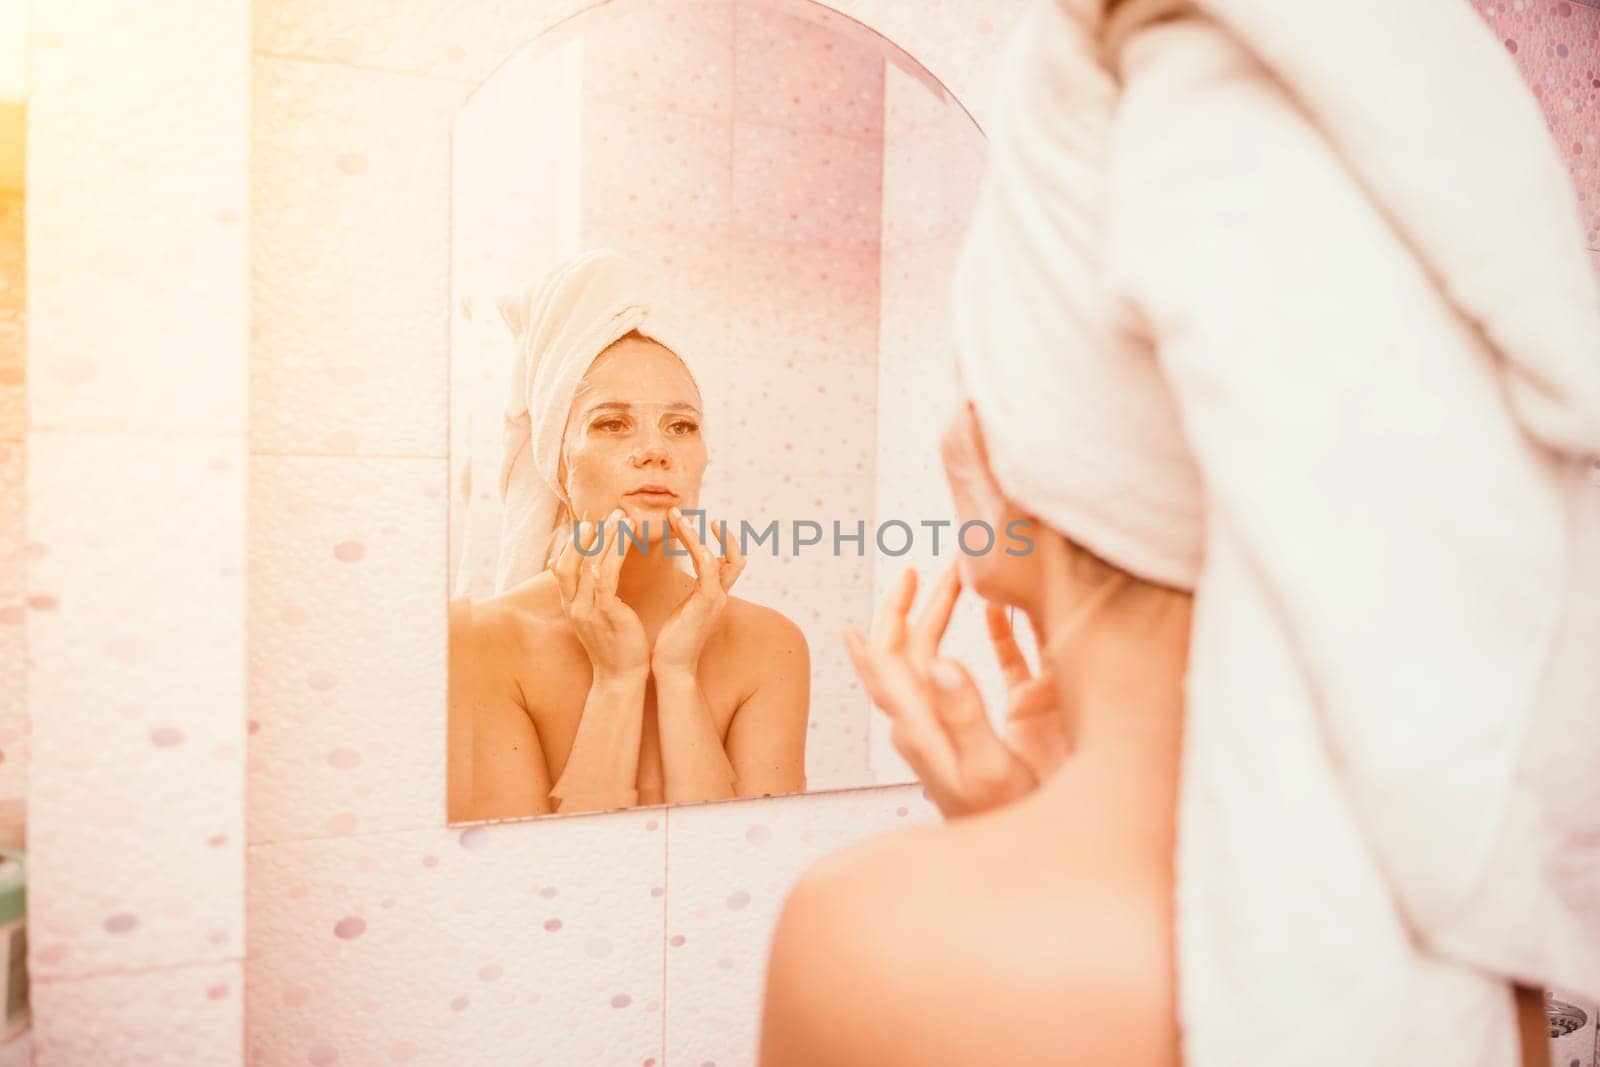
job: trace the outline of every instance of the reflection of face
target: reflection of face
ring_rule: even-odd
[[[941,456],[957,513],[957,525],[981,519],[995,531],[995,543],[987,554],[970,556],[957,550],[963,581],[985,598],[1013,604],[1021,603],[1034,582],[1035,555],[1012,556],[1005,553],[1006,547],[1021,548],[1006,535],[1009,522],[1028,518],[1005,497],[989,468],[982,432],[970,401],[964,401],[947,422],[941,438]],[[1037,540],[1038,527],[1028,529],[1028,536]],[[975,535],[973,544],[979,544],[983,539]]]
[[[692,377],[677,356],[659,343],[633,334],[609,346],[588,369],[576,392],[563,439],[564,485],[577,520],[601,520],[620,506],[635,524],[647,521],[652,542],[661,539],[669,507],[695,508],[708,456],[701,432],[700,397]]]

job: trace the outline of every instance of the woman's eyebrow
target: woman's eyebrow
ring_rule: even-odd
[[[586,409],[584,417],[588,418],[604,411],[619,411],[631,413],[636,405],[627,402],[617,401],[605,401],[595,403]],[[686,401],[679,401],[660,406],[668,410],[685,410],[691,413],[696,417],[700,417],[700,410],[694,403]]]

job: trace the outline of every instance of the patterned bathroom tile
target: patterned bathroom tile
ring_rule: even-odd
[[[640,272],[650,300],[670,319],[676,333],[682,333],[694,349],[686,357],[706,393],[706,375],[716,376],[718,367],[737,369],[741,355],[731,350],[727,340],[728,324],[734,309],[730,286],[735,264],[730,261],[731,231],[727,225],[705,226],[684,224],[669,210],[654,219],[589,215],[584,219],[582,248],[608,247],[625,254]]]
[[[447,615],[444,466],[441,460],[256,457],[251,461],[250,676],[251,710],[249,839],[253,843],[444,826]]]
[[[860,585],[870,580],[873,556],[872,529],[873,488],[870,473],[859,476],[776,469],[768,471],[721,471],[714,481],[708,473],[708,486],[702,500],[709,520],[728,518],[732,534],[741,536],[748,563],[740,585],[758,581],[775,590],[813,587]]]
[[[582,24],[579,34],[584,40],[584,82],[589,97],[726,119],[734,110],[734,3],[730,0],[674,0],[670,3],[638,4],[604,7],[575,21]]]
[[[666,981],[669,1012],[666,1022],[666,1063],[674,1065],[713,1062],[723,1066],[755,1063],[762,992],[771,934],[786,895],[799,875],[818,857],[893,828],[933,820],[918,787],[902,787],[671,808],[668,818]]]
[[[775,360],[780,366],[846,362],[871,365],[877,364],[880,275],[881,268],[876,234],[868,243],[830,244],[783,243],[745,234],[735,238],[730,247],[731,274],[729,294],[733,348],[747,362]]]
[[[163,434],[240,432],[245,423],[245,367],[241,349],[246,336],[248,81],[240,60],[248,53],[248,14],[240,5],[184,2],[141,6],[112,21],[95,4],[54,5],[33,12],[27,152],[29,405],[32,430]],[[151,42],[130,60],[129,41]]]
[[[587,0],[488,0],[473,7],[471,18],[463,18],[460,6],[451,0],[410,0],[400,12],[381,0],[269,0],[251,5],[254,14],[253,43],[258,53],[297,57],[332,64],[425,75],[466,85],[481,82],[514,52],[558,24],[593,5]]]
[[[26,667],[26,529],[25,510],[26,442],[0,439],[0,847],[19,848],[24,846],[28,771],[30,751]]]
[[[1567,163],[1576,191],[1590,247],[1600,247],[1600,8],[1562,0],[1473,0],[1473,5],[1505,43],[1535,97],[1539,100],[1556,146]]]
[[[0,192],[0,440],[20,439],[27,431],[27,409],[26,282],[24,236],[24,199],[21,193]]]
[[[833,688],[824,686],[813,691],[806,750],[807,793],[860,789],[886,783],[874,777],[871,767],[869,746],[870,720],[875,713],[860,683],[854,680],[841,687]]]
[[[378,0],[272,0],[254,5],[254,47],[263,54],[303,57],[329,63],[424,74],[465,84],[478,84],[515,51],[580,11],[566,30],[581,31],[611,16],[583,0],[488,0],[473,7],[473,19],[462,18],[459,6],[449,0],[410,0],[401,16]],[[931,0],[911,6],[894,0],[837,0],[827,8],[807,4],[806,13],[816,22],[850,33],[859,25],[894,42],[982,114],[998,49],[1026,4],[1024,0],[993,0],[976,9],[961,0]],[[636,5],[633,10],[679,6],[676,0],[670,5]]]
[[[583,183],[582,206],[586,219],[600,218],[640,224],[698,228],[724,228],[729,225],[734,175],[729,171],[732,146],[728,118],[682,112],[651,104],[648,92],[627,105],[599,99],[586,99],[583,114]]]
[[[794,501],[791,485],[823,474],[839,482],[840,489],[871,487],[877,442],[877,374],[871,363],[808,361],[804,355],[784,355],[784,349],[776,347],[752,354],[723,381],[710,382],[706,392],[717,400],[708,425],[708,443],[715,448],[713,463],[717,474],[748,488],[769,487],[774,496]],[[784,514],[784,518],[853,518],[834,507],[825,515],[816,514],[818,505],[812,504]],[[856,494],[828,492],[826,503]]]
[[[252,232],[254,342],[251,363],[251,442],[253,452],[334,455],[440,456],[446,455],[450,135],[463,90],[452,83],[258,56],[254,66]]]
[[[943,123],[950,108],[961,108],[946,88],[925,69],[900,54],[886,65],[884,95],[885,140],[891,144],[897,135],[916,129]],[[964,120],[972,126],[970,116]]]
[[[917,104],[899,106],[890,110],[885,124],[882,222],[885,251],[916,245],[966,231],[978,193],[987,156],[986,142],[968,114],[952,102],[940,99],[921,81],[892,68],[888,87],[891,98],[913,97]],[[932,117],[922,114],[926,109],[935,111]]]
[[[922,382],[932,379],[942,388],[955,378],[953,329],[950,318],[954,278],[964,241],[964,231],[951,231],[945,235],[912,244],[885,246],[880,273],[880,339],[881,363],[886,369],[885,392],[891,388],[914,392]]]
[[[987,120],[991,85],[1001,49],[1028,4],[1028,0],[992,0],[977,6],[963,0],[928,0],[915,4],[894,3],[883,0],[833,0],[829,6],[845,17],[861,21],[903,50],[914,62],[923,67],[967,106],[981,125]]]
[[[879,239],[882,190],[882,141],[847,138],[820,131],[742,123],[733,129],[733,224],[741,237],[793,244],[876,245]]]
[[[789,11],[779,5],[739,5],[735,43],[737,114],[740,119],[797,130],[813,130],[872,144],[881,140],[883,126],[885,47],[879,38],[848,19],[818,18],[823,12],[795,4]]]
[[[237,957],[242,949],[245,702],[245,465],[242,439],[169,440],[34,433],[28,438],[28,699],[32,714],[32,758],[36,771],[29,786],[31,969],[39,979]]]
[[[230,1065],[243,1063],[244,1001],[243,963],[233,962],[187,965],[169,969],[33,982],[31,986],[33,1064],[37,1067],[76,1067],[87,1063],[102,1067],[193,1067],[198,1064]]]
[[[1596,1042],[1600,1035],[1596,1006],[1558,990],[1553,990],[1546,996],[1546,1010],[1551,1022],[1550,1055],[1550,1067],[1596,1067]]]
[[[450,337],[453,357],[459,348],[458,324],[486,326],[498,341],[506,337],[496,302],[506,295],[518,295],[576,247],[581,224],[583,133],[583,59],[574,42],[557,50],[520,53],[464,101],[450,128],[449,245],[452,312],[457,316]]]
[[[249,1063],[405,1063],[451,1067],[464,1063],[639,1064],[661,1056],[665,830],[661,810],[635,811],[250,847],[249,1050]]]

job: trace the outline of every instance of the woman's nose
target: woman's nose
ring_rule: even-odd
[[[642,443],[633,454],[633,461],[636,466],[642,466],[651,465],[664,466],[670,462],[670,454],[662,442],[656,439],[651,439]]]

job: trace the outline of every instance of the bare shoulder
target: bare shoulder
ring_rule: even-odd
[[[726,608],[726,631],[729,641],[741,651],[773,656],[784,655],[809,657],[809,648],[803,632],[795,622],[777,609],[742,598],[730,596]]]
[[[1176,1029],[1162,918],[1138,903],[1130,904],[1123,887],[1065,876],[1047,856],[1050,842],[1021,839],[1017,822],[985,816],[953,824],[908,828],[849,847],[816,863],[796,882],[779,919],[770,957],[762,1038],[762,1067],[878,1067],[930,1063],[1008,1063],[1021,1067],[1079,1061],[1165,1066],[1176,1063]]]
[[[528,640],[532,636],[562,620],[559,597],[553,576],[546,572],[504,592],[481,600],[459,597],[449,601],[449,634],[453,655],[459,641],[463,648],[482,653],[521,651],[540,646],[540,642]]]

